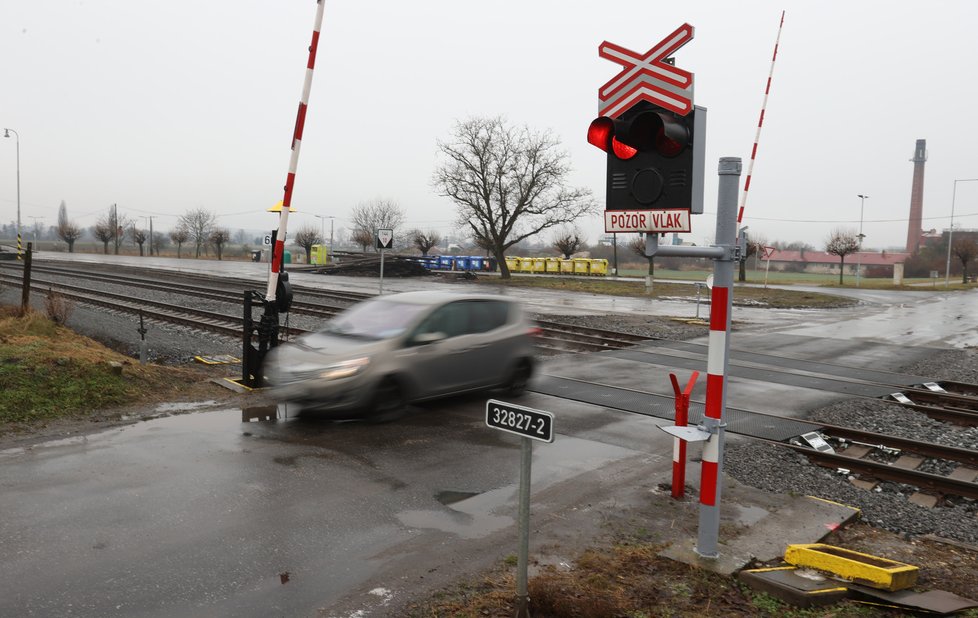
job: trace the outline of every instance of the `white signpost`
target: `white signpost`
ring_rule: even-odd
[[[383,291],[384,257],[384,250],[392,248],[393,242],[393,229],[378,229],[376,235],[376,246],[380,251],[381,256],[379,280],[379,294],[382,295]]]
[[[554,441],[554,417],[552,413],[491,399],[486,403],[486,423],[489,427],[521,436],[521,464],[519,494],[519,543],[517,561],[517,607],[516,618],[529,618],[528,575],[529,515],[532,450],[532,440],[550,443]]]

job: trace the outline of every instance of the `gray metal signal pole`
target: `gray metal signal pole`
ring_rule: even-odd
[[[733,283],[735,266],[742,248],[737,246],[737,193],[742,166],[740,157],[722,157],[719,162],[718,204],[714,247],[658,246],[658,234],[651,234],[646,236],[646,255],[709,258],[714,260],[714,280],[711,301],[711,322],[708,358],[707,395],[706,408],[699,439],[704,441],[700,494],[699,533],[695,553],[707,558],[717,558],[720,517],[720,500],[723,469],[724,423],[723,416],[725,411]],[[718,299],[722,299],[724,306],[719,306]]]

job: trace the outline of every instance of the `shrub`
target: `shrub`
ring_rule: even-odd
[[[63,295],[49,288],[44,304],[46,316],[55,323],[63,326],[72,313],[75,307],[75,303],[67,298]]]

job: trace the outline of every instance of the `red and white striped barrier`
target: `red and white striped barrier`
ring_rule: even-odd
[[[747,196],[751,181],[753,168],[757,152],[759,139],[762,127],[774,69],[781,33],[783,26],[785,11],[782,11],[782,13],[768,77],[764,95],[762,103],[762,107],[758,123],[754,142],[746,176],[745,184],[741,198],[737,221],[738,225],[742,222]]]
[[[316,55],[324,11],[324,0],[317,0],[317,9],[311,43],[309,49],[306,73],[292,141],[292,150],[280,213],[280,219],[271,261],[271,267],[266,294],[266,300],[274,301],[283,258],[289,214],[307,108],[311,87]]]

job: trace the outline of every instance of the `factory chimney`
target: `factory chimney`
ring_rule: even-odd
[[[917,139],[914,156],[911,161],[914,162],[914,168],[911,194],[906,251],[911,254],[918,250],[920,243],[922,230],[923,197],[924,175],[924,168],[927,158],[926,139]]]

